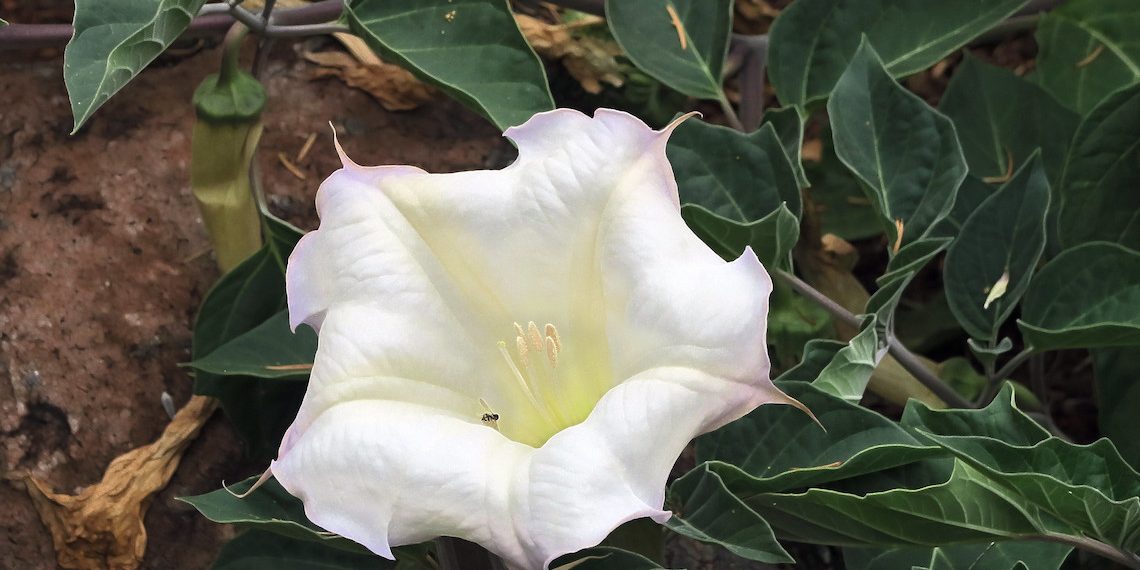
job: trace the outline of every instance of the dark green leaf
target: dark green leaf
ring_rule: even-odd
[[[969,360],[963,357],[955,356],[939,363],[938,377],[966,399],[972,400],[978,397],[987,385],[986,377],[975,370]]]
[[[1116,89],[1140,79],[1140,41],[1136,32],[1140,27],[1140,4],[1132,0],[1068,0],[1057,8],[1045,13],[1039,22],[1036,38],[1039,47],[1035,77],[1042,85],[1063,103],[1082,114],[1086,113]]]
[[[550,564],[551,570],[558,570],[563,568],[575,570],[661,570],[662,566],[638,554],[625,550],[612,547],[601,546],[587,549],[560,557]]]
[[[1039,350],[1131,345],[1140,343],[1140,253],[1109,242],[1092,242],[1064,251],[1045,266],[1033,280],[1026,295],[1020,326],[1029,343]]]
[[[397,563],[372,554],[354,553],[332,549],[317,543],[291,539],[274,533],[250,530],[241,534],[223,546],[213,566],[212,570],[272,570],[277,569],[300,570],[384,570],[397,568]]]
[[[879,362],[887,352],[894,325],[894,313],[903,290],[914,274],[910,273],[905,277],[894,280],[878,290],[868,301],[860,330],[844,347],[837,351],[831,361],[819,371],[817,378],[812,382],[815,387],[825,392],[853,403],[861,400],[873,373]]]
[[[979,361],[985,365],[994,365],[999,356],[1013,349],[1013,344],[1011,338],[1004,337],[993,346],[986,344],[980,343],[974,339],[967,339],[967,344],[971,352]]]
[[[317,334],[307,326],[298,327],[295,334],[289,330],[288,311],[281,311],[253,329],[235,338],[204,357],[188,364],[197,370],[220,376],[248,376],[262,378],[307,378],[313,362],[317,345]]]
[[[328,532],[315,525],[306,518],[301,500],[291,495],[272,477],[256,490],[243,498],[238,496],[250,489],[257,479],[255,475],[226,489],[220,489],[201,495],[178,498],[192,506],[208,519],[216,523],[231,524],[269,532],[299,540],[319,543],[344,552],[368,553],[364,547],[352,541]]]
[[[798,219],[802,208],[799,187],[791,164],[774,127],[767,123],[755,132],[747,134],[690,118],[675,129],[669,140],[667,154],[675,174],[682,203],[699,205],[718,216],[744,224],[760,219],[777,210],[783,202]]]
[[[675,514],[666,524],[670,530],[696,540],[721,546],[740,557],[768,563],[793,563],[793,559],[782,547],[776,539],[769,525],[738,498],[728,491],[720,477],[705,466],[699,466],[675,482],[670,488],[670,502]]]
[[[873,570],[893,568],[935,568],[933,561],[937,555],[941,565],[936,568],[950,570],[1014,570],[1021,563],[1030,570],[1058,570],[1072,549],[1071,546],[1033,541],[1004,541],[931,548],[912,547],[891,549],[855,548],[844,548],[843,553],[846,570]]]
[[[950,343],[958,342],[961,336],[961,330],[948,306],[945,295],[937,295],[920,302],[908,303],[901,307],[896,317],[896,338],[904,345],[916,353],[924,354]]]
[[[1096,349],[1092,351],[1096,384],[1098,407],[1098,423],[1101,433],[1114,443],[1124,458],[1136,469],[1140,469],[1140,440],[1137,436],[1137,412],[1140,408],[1140,357],[1140,346]]]
[[[725,488],[771,525],[781,539],[845,546],[905,547],[910,546],[943,547],[931,555],[931,568],[956,568],[967,559],[964,553],[945,546],[1010,540],[1094,541],[1129,550],[1140,540],[1140,475],[1127,466],[1106,439],[1087,447],[1070,444],[1053,437],[1013,406],[1013,388],[1008,384],[989,407],[979,410],[931,410],[912,400],[899,426],[873,413],[797,383],[779,384],[814,410],[829,430],[823,438],[807,432],[787,432],[782,422],[753,425],[768,405],[704,439],[733,437],[712,450],[727,459],[735,457],[737,466],[712,461],[702,467],[722,477]],[[783,455],[799,458],[818,452],[827,447],[850,459],[812,469],[791,469]],[[845,406],[869,426],[885,423],[880,429],[838,429],[831,418]],[[942,452],[955,455],[952,472],[942,470]],[[1043,561],[1054,565],[1064,554],[1060,549]],[[905,561],[907,553],[891,553],[884,560]],[[829,471],[848,477],[820,478]],[[914,438],[937,444],[941,449],[932,448]],[[769,436],[781,443],[769,448]],[[774,436],[764,429],[775,428]]]
[[[802,382],[809,383],[814,382],[822,371],[832,360],[839,351],[849,344],[823,338],[815,338],[805,344],[802,357],[799,363],[779,376],[777,380],[783,382]]]
[[[959,460],[991,479],[991,491],[1013,504],[1019,505],[1036,520],[1040,531],[1073,535],[1084,535],[1124,550],[1135,551],[1140,545],[1140,475],[1127,464],[1108,440],[1102,439],[1090,445],[1075,445],[1054,437],[1043,438],[1033,443],[1030,429],[1024,427],[1026,441],[1009,441],[1010,430],[997,431],[981,422],[966,422],[973,433],[963,433],[957,420],[965,418],[961,413],[955,419],[950,412],[924,414],[916,428],[932,440],[956,455]],[[1016,417],[1026,425],[1032,421],[1012,408],[1013,388],[1007,383],[992,407],[998,408],[998,413],[973,412],[988,420]],[[953,419],[935,426],[925,419]]]
[[[765,110],[761,125],[770,124],[774,127],[779,138],[792,164],[798,185],[802,188],[808,188],[810,184],[803,167],[802,153],[805,117],[800,107],[791,106],[782,108]]]
[[[934,410],[913,401],[905,408],[901,423],[905,426],[927,434],[989,438],[1018,446],[1034,446],[1050,437],[1050,433],[1034,421],[1017,410],[1014,399],[1015,389],[1013,384],[1006,382],[999,393],[989,405],[980,409],[956,409]]]
[[[284,275],[287,257],[300,236],[296,229],[270,216],[265,223],[268,229],[267,243],[259,251],[221,278],[207,295],[200,308],[195,324],[191,359],[198,360],[213,352],[226,343],[256,328],[285,308]],[[219,398],[224,411],[247,442],[256,457],[272,457],[282,434],[292,418],[304,392],[304,386],[298,383],[283,383],[242,376],[221,376],[201,371],[196,374],[194,392]]]
[[[932,237],[956,237],[961,234],[961,229],[965,222],[981,204],[987,198],[994,193],[994,188],[979,178],[968,174],[957,191],[955,203],[950,213],[937,225],[932,233]]]
[[[401,65],[486,117],[501,129],[521,124],[534,114],[554,107],[542,64],[518,29],[506,0],[351,0],[345,8],[345,16],[353,31],[380,55]]]
[[[753,222],[743,223],[717,215],[699,205],[685,204],[682,208],[681,213],[688,226],[707,244],[725,259],[734,259],[742,253],[745,247],[750,246],[763,264],[773,267],[789,267],[788,254],[797,241],[799,234],[799,220],[783,203],[771,214]]]
[[[664,84],[684,94],[702,99],[725,100],[721,83],[722,69],[731,30],[732,12],[732,0],[644,0],[636,2],[607,0],[605,8],[607,20],[614,37],[635,65]]]
[[[917,272],[936,256],[949,246],[953,239],[945,237],[943,238],[931,238],[916,240],[901,248],[890,260],[885,273],[877,279],[877,283],[884,285],[898,279]]]
[[[880,335],[877,319],[870,317],[866,317],[861,329],[821,372],[813,384],[822,391],[854,403],[861,399],[872,374],[882,357],[886,354],[888,346],[884,335]]]
[[[813,301],[790,291],[785,284],[775,280],[773,293],[770,300],[767,341],[774,348],[773,353],[782,367],[789,367],[798,361],[808,342],[830,335],[833,327],[830,314]]]
[[[951,121],[930,107],[920,98],[898,85],[885,70],[878,56],[865,40],[857,50],[837,83],[828,103],[836,154],[868,186],[869,196],[879,212],[893,244],[898,237],[896,225],[900,220],[904,227],[902,241],[908,243],[922,238],[940,220],[948,214],[953,205],[956,191],[966,174],[966,165]]]
[[[984,63],[968,55],[962,64],[957,67],[938,108],[953,121],[972,175],[989,179],[1003,179],[1024,163],[1036,149],[1040,147],[1044,167],[1051,183],[1055,186],[1058,182],[1070,141],[1079,121],[1078,115],[1057,102],[1039,86],[1004,69]]]
[[[769,124],[748,135],[727,128],[689,119],[677,128],[670,138],[667,150],[677,181],[685,220],[698,236],[724,257],[731,259],[740,255],[750,245],[762,262],[775,266],[788,266],[787,255],[798,238],[801,201],[793,170],[773,127]]]
[[[139,73],[171,44],[187,27],[206,0],[78,0],[75,7],[74,34],[64,52],[64,76],[74,116],[74,132],[78,130],[94,112]]]
[[[776,528],[778,537],[796,541],[844,546],[901,546],[920,545],[933,546],[982,541],[1028,538],[1040,535],[1041,522],[1007,499],[998,487],[982,473],[960,462],[955,464],[952,475],[946,482],[917,489],[898,489],[863,495],[814,487],[801,494],[765,493],[747,502]]]
[[[747,494],[793,490],[855,477],[942,455],[937,448],[921,441],[897,424],[874,412],[826,393],[804,382],[780,381],[779,387],[810,409],[819,421],[819,425],[801,411],[790,406],[764,405],[741,419],[697,440],[698,462],[711,461],[710,465],[729,485],[734,492]],[[806,364],[817,357],[805,357]]]
[[[848,241],[863,239],[882,234],[884,230],[878,212],[863,190],[860,182],[836,155],[830,131],[826,129],[820,135],[821,148],[819,162],[806,162],[804,168],[812,182],[811,188],[805,191],[814,203],[816,212],[819,217],[822,232],[834,234]]]
[[[1113,241],[1134,249],[1140,249],[1140,175],[1140,94],[1140,82],[1108,97],[1088,114],[1078,129],[1070,148],[1058,194],[1059,198],[1058,232],[1061,242],[1067,247],[1090,241]]]
[[[861,35],[866,35],[884,60],[887,70],[895,77],[907,75],[928,67],[1003,20],[1024,4],[1027,0],[943,0],[936,2],[920,0],[798,0],[782,12],[772,28],[769,58],[769,75],[782,104],[802,106],[827,96],[857,50]]]
[[[1012,312],[1025,291],[1045,245],[1045,218],[1049,202],[1049,187],[1038,155],[1028,160],[1007,183],[984,201],[966,221],[959,236],[951,246],[946,258],[944,279],[946,295],[955,317],[971,336],[985,340],[996,340],[997,330]]]

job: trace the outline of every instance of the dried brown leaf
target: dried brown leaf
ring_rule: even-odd
[[[515,14],[516,20],[525,37],[539,55],[550,60],[559,61],[587,92],[594,94],[600,93],[604,83],[617,87],[623,86],[626,67],[616,59],[621,54],[621,48],[614,40],[574,32],[605,21],[600,18],[589,15],[569,23],[549,23],[540,19],[521,14]]]
[[[388,111],[401,111],[414,109],[433,98],[436,90],[417,79],[414,75],[401,67],[382,61],[373,54],[368,61],[360,61],[357,57],[341,51],[326,51],[324,52],[307,52],[302,55],[306,60],[321,67],[314,71],[313,77],[335,76],[345,82],[348,86],[360,89],[371,95]]]
[[[31,476],[25,478],[27,491],[42,520],[51,533],[60,567],[79,570],[134,569],[140,566],[146,547],[147,537],[143,519],[154,494],[165,487],[178,466],[183,452],[196,437],[217,406],[216,399],[195,395],[175,416],[156,441],[123,454],[112,461],[100,482],[85,488],[76,495],[53,492],[46,484]]]

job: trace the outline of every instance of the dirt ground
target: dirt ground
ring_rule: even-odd
[[[158,61],[99,111],[81,133],[71,137],[71,115],[62,77],[62,58],[0,53],[0,407],[0,461],[5,481],[0,484],[0,570],[55,568],[52,544],[18,478],[31,472],[60,491],[72,492],[98,480],[112,458],[155,439],[169,420],[159,401],[165,390],[180,407],[190,396],[192,380],[179,363],[188,361],[194,312],[218,274],[188,186],[190,135],[194,119],[189,97],[202,78],[216,69],[219,53],[211,48]],[[361,164],[413,164],[431,171],[463,170],[501,161],[504,144],[493,126],[443,97],[412,112],[388,113],[369,97],[332,79],[310,81],[312,65],[298,61],[291,45],[280,45],[264,75],[270,96],[259,158],[272,211],[308,230],[316,226],[313,199],[320,180],[338,166],[327,123],[333,121],[348,152]],[[207,521],[174,497],[208,491],[262,469],[245,461],[237,438],[219,412],[190,448],[170,485],[155,498],[145,522],[150,535],[144,568],[204,569],[233,530]],[[293,158],[311,133],[317,133],[317,142],[300,167],[307,179],[301,181],[278,162],[278,151]]]

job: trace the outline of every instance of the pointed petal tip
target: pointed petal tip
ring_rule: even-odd
[[[738,265],[743,267],[747,270],[755,273],[757,278],[762,282],[767,293],[770,294],[773,289],[773,285],[771,277],[767,269],[759,259],[752,247],[750,245],[745,247],[741,255],[731,262],[732,265]]]
[[[827,429],[806,405],[794,398],[788,395],[778,388],[773,384],[773,388],[778,395],[775,400],[772,400],[766,403],[789,405],[804,413],[818,426],[826,433]]]
[[[329,127],[332,132],[334,147],[339,157],[344,168],[361,168],[361,166],[356,163],[350,158],[347,155],[339,141],[338,134],[332,121],[329,121]]]
[[[243,499],[247,497],[258,489],[268,481],[268,479],[272,477],[272,463],[271,466],[264,471],[250,488],[241,493],[234,492],[228,487],[226,485],[224,479],[222,482],[222,486],[225,491],[236,498]]]
[[[659,132],[667,136],[671,134],[674,130],[690,118],[695,116],[703,118],[703,114],[698,111],[691,111],[673,119],[670,123],[663,128]]]

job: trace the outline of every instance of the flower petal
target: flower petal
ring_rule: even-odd
[[[510,560],[524,560],[523,549],[511,524],[508,509],[513,474],[524,465],[533,449],[507,439],[489,427],[471,424],[416,405],[378,400],[364,400],[341,403],[316,419],[288,452],[272,463],[270,470],[286,490],[303,501],[307,517],[321,527],[359,542],[375,553],[392,559],[391,547],[425,541],[440,536],[458,536],[486,545]]]
[[[447,534],[479,542],[520,568],[543,567],[559,555],[595,545],[623,521],[648,516],[663,522],[664,483],[671,466],[687,442],[768,402],[794,403],[770,383],[765,334],[771,281],[751,250],[726,264],[688,229],[680,216],[676,185],[664,151],[669,131],[655,132],[630,115],[600,109],[592,119],[569,109],[540,114],[506,133],[519,145],[520,158],[505,170],[433,175],[408,167],[363,168],[349,162],[323,184],[317,198],[322,227],[304,238],[292,256],[287,277],[291,319],[320,329],[319,349],[304,403],[271,470],[290,492],[302,498],[312,521],[389,556],[391,547]],[[550,431],[513,376],[497,345],[515,335],[511,322],[556,323],[565,349],[556,366],[556,401],[575,412],[567,429]],[[502,414],[500,433],[479,422],[481,398]]]

